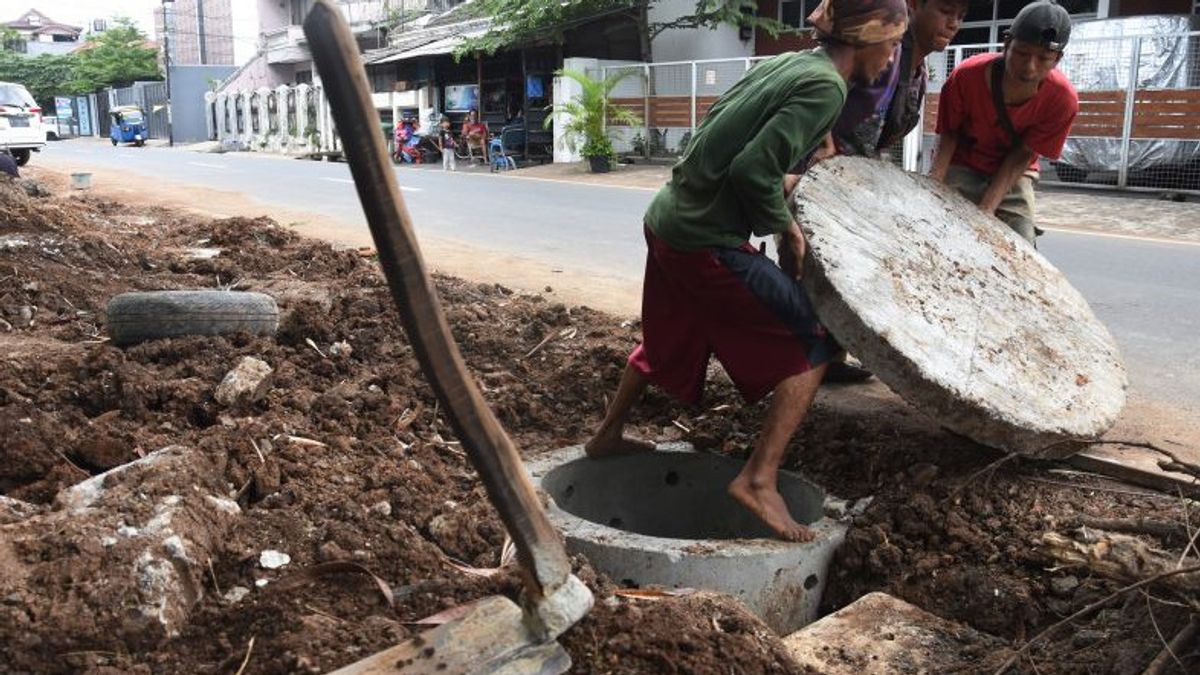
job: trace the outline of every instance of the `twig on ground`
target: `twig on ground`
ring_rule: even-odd
[[[1182,567],[1185,560],[1190,550],[1194,549],[1198,536],[1200,536],[1200,529],[1197,529],[1195,533],[1193,533],[1180,556],[1179,560],[1177,563],[1176,567]]]
[[[265,466],[265,457],[254,439],[249,439],[252,446],[259,458],[261,463]]]
[[[252,636],[249,641],[245,657],[235,675],[243,675],[244,672],[250,660],[256,637]]]
[[[1166,578],[1178,575],[1200,572],[1200,565],[1174,569],[1157,574],[1121,588],[1105,597],[1084,607],[1078,611],[1048,627],[1030,639],[1011,656],[995,671],[993,675],[1002,675],[1014,665],[1036,644],[1047,638],[1060,628],[1101,608],[1113,600],[1129,592],[1152,584]]]
[[[1161,675],[1172,660],[1179,664],[1184,673],[1188,671],[1176,656],[1176,652],[1182,651],[1200,630],[1200,617],[1193,617],[1150,663],[1143,672],[1143,675]]]
[[[52,451],[67,464],[84,476],[89,477],[91,476],[91,474],[76,464],[71,460],[60,450],[56,448],[51,448]]]
[[[1189,537],[1189,530],[1177,523],[1154,520],[1143,517],[1132,519],[1118,519],[1100,518],[1083,515],[1079,517],[1079,523],[1084,526],[1095,529],[1136,534],[1145,534],[1157,537],[1161,539],[1185,539]]]
[[[1145,597],[1147,612],[1152,626],[1157,636],[1164,647],[1164,649],[1176,662],[1182,670],[1186,671],[1182,663],[1175,654],[1170,645],[1167,641],[1160,628],[1154,615],[1153,610],[1148,593],[1143,589],[1141,591]]]
[[[329,358],[317,345],[311,338],[305,338],[305,343],[309,346],[315,351],[323,358]]]
[[[211,556],[207,558],[207,564],[211,577],[216,595],[220,596],[222,595],[212,562]]]
[[[947,499],[952,500],[956,499],[962,492],[967,487],[984,474],[995,470],[1004,464],[1019,456],[1018,453],[1011,452],[990,463],[972,474],[962,483],[951,492]]]

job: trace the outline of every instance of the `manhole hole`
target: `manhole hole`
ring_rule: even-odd
[[[578,445],[545,455],[529,465],[535,483],[550,496],[550,516],[567,538],[568,547],[587,556],[594,566],[624,586],[709,589],[735,595],[779,634],[787,634],[815,619],[830,560],[845,536],[845,525],[825,516],[825,491],[798,474],[781,473],[780,489],[794,517],[819,532],[817,540],[803,544],[775,540],[770,531],[726,494],[726,487],[743,465],[739,460],[694,451],[687,444],[674,444],[655,453],[590,460]]]

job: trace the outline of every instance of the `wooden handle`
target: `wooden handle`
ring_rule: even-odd
[[[451,334],[435,288],[425,268],[403,198],[387,154],[358,49],[348,25],[335,5],[327,0],[317,0],[303,25],[378,253],[381,266],[418,359],[450,421],[455,432],[481,476],[489,496],[517,547],[518,559],[526,573],[526,587],[534,598],[549,595],[567,580],[571,570],[563,545],[541,506],[514,445],[489,408],[467,370]]]

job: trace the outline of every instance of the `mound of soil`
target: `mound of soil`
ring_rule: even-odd
[[[324,672],[380,651],[422,629],[421,619],[488,594],[516,594],[520,583],[511,567],[495,570],[506,537],[477,477],[444,420],[412,354],[374,259],[299,237],[268,219],[210,220],[157,209],[140,210],[85,195],[32,197],[5,180],[0,182],[0,495],[0,528],[49,510],[61,489],[170,445],[201,451],[220,472],[217,489],[242,509],[205,567],[200,593],[183,627],[150,646],[121,638],[119,626],[106,635],[58,634],[37,615],[52,594],[34,587],[0,600],[0,671],[189,673],[237,671],[250,650],[245,672]],[[1179,504],[1157,496],[1116,494],[1067,478],[1035,483],[1048,467],[1024,460],[1008,463],[955,491],[996,455],[939,429],[876,386],[824,395],[794,442],[793,464],[843,497],[875,496],[870,508],[852,529],[825,600],[832,610],[872,590],[884,590],[937,614],[1018,641],[1113,589],[1112,583],[1067,570],[1048,572],[1027,545],[1040,532],[1071,527],[1079,515],[1177,517]],[[581,442],[597,421],[640,334],[638,324],[497,286],[440,277],[435,279],[460,349],[490,404],[525,454]],[[578,672],[794,672],[777,637],[730,599],[704,594],[649,601],[614,596],[612,584],[578,558],[577,573],[597,592],[597,608],[563,638]],[[275,296],[284,315],[276,337],[194,337],[149,342],[122,351],[105,342],[104,307],[111,296],[125,291],[198,288],[254,290]],[[1039,672],[1127,672],[1146,663],[1161,647],[1152,622],[1168,637],[1187,620],[1185,610],[1139,597],[1080,622],[1089,639],[1069,631],[1033,653]],[[716,365],[704,409],[684,409],[652,391],[637,411],[636,431],[653,440],[689,440],[703,449],[744,457],[762,422],[764,405],[745,405]],[[225,408],[212,395],[223,376],[247,355],[263,360],[274,370],[271,387],[262,399]],[[300,571],[331,561],[352,561],[391,587],[396,601],[389,605],[368,573],[344,566],[311,575]],[[25,562],[81,551],[55,551],[28,540],[16,558]],[[280,569],[263,566],[263,551],[283,552],[291,560]],[[40,580],[40,586],[71,588],[68,565],[59,578]],[[66,592],[55,603],[82,602]]]

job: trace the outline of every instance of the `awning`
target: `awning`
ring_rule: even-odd
[[[432,56],[452,53],[456,48],[471,38],[479,37],[486,34],[486,30],[470,31],[444,38],[373,61],[372,64],[392,63],[425,56]]]

